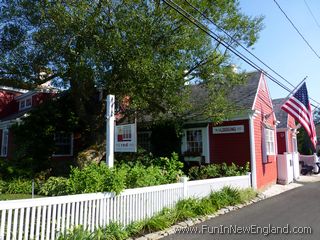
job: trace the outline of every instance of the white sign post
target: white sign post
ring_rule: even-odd
[[[115,96],[113,95],[108,95],[106,101],[106,163],[108,167],[112,168],[114,164],[114,136],[115,108]]]

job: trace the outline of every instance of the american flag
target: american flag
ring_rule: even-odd
[[[317,140],[316,134],[311,107],[309,100],[306,84],[305,81],[298,90],[283,104],[281,108],[290,115],[304,127],[310,138],[310,139],[314,146],[315,149]]]

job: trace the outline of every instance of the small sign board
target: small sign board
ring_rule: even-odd
[[[244,125],[234,125],[232,126],[225,126],[217,127],[213,127],[213,134],[223,134],[240,133],[244,133]]]
[[[121,125],[115,126],[115,152],[137,152],[137,139],[136,124],[124,124],[126,125]]]

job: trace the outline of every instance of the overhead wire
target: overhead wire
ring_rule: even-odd
[[[255,69],[264,73],[265,77],[266,76],[272,81],[282,88],[289,92],[292,92],[291,89],[286,86],[251,60],[229,44],[227,44],[215,33],[184,9],[174,2],[170,0],[163,0],[164,4],[165,3],[185,18],[216,41],[235,55],[251,66]],[[278,75],[275,71],[268,66],[267,67]],[[250,54],[256,58],[258,58],[257,57],[250,52]],[[312,101],[316,102],[319,106],[319,103],[314,100]],[[262,61],[260,62],[264,64]],[[291,83],[289,84],[293,86]],[[316,106],[312,104],[312,105],[316,107]]]
[[[304,2],[310,14],[318,27],[319,29],[320,27],[320,25],[312,11],[306,0],[304,0]]]
[[[261,68],[257,65],[251,60],[245,56],[240,52],[234,48],[229,44],[225,43],[218,35],[211,30],[209,29],[200,22],[189,13],[172,1],[163,0],[165,3],[171,7],[180,14],[193,24],[197,26],[199,29],[203,31],[212,38],[219,43],[238,57],[257,70],[258,70],[269,76],[270,75],[270,78],[272,78],[274,82],[283,88],[290,92],[290,89],[288,88],[280,82],[275,79],[273,79],[273,77]],[[171,5],[174,4],[175,6]]]
[[[319,55],[314,49],[311,45],[306,39],[295,25],[293,22],[288,16],[278,3],[276,0],[273,0],[277,6],[279,8],[286,18],[290,23],[296,31],[308,46],[315,55],[320,59],[320,56]]]
[[[187,0],[184,0],[188,5],[200,14],[207,20],[231,39],[239,45],[237,46],[239,46],[253,57],[270,70],[279,77],[287,83],[294,88],[296,87],[289,81],[273,69],[258,57],[249,50],[242,44],[236,39],[232,36],[225,30],[213,21],[201,11]],[[309,96],[310,100],[311,100],[317,104],[317,108],[319,108],[320,103],[318,102],[314,99],[310,97]]]

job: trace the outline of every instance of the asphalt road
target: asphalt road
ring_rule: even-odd
[[[180,232],[163,238],[163,240],[189,240],[193,239],[202,240],[258,240],[262,239],[273,240],[320,240],[320,182],[314,183],[307,183],[303,186],[283,193],[268,199],[261,201],[240,209],[212,219],[185,229],[184,233]],[[301,232],[299,235],[292,232]],[[193,233],[187,232],[186,230],[193,231]],[[252,233],[243,233],[247,231]]]

